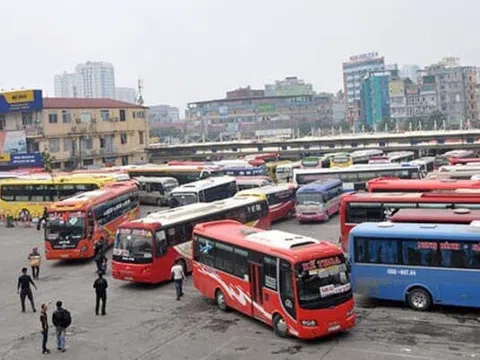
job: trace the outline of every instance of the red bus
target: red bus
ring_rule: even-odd
[[[422,180],[412,179],[382,178],[377,178],[367,182],[367,192],[427,192],[439,190],[473,189],[480,189],[480,181],[474,180],[437,179],[426,179]]]
[[[351,229],[358,224],[365,222],[383,222],[393,215],[401,209],[419,208],[424,209],[453,209],[457,208],[480,209],[480,192],[472,189],[461,189],[449,191],[435,191],[423,193],[379,193],[361,192],[344,194],[341,201],[340,214],[340,242],[343,250],[347,252],[348,246],[348,238]]]
[[[269,206],[270,221],[274,222],[279,220],[293,217],[295,214],[295,195],[297,188],[296,184],[285,183],[287,184],[268,185],[241,191],[236,194],[235,197],[250,196],[259,196],[266,195]]]
[[[480,158],[449,158],[448,161],[450,165],[460,165],[474,163],[480,163]]]
[[[200,224],[195,227],[193,235],[193,284],[205,296],[216,300],[218,307],[224,311],[229,307],[272,326],[276,334],[283,337],[289,335],[307,339],[320,337],[325,335],[350,329],[355,325],[354,301],[350,284],[349,268],[341,249],[329,242],[276,230],[267,231],[248,228],[235,221],[226,220]]]
[[[419,223],[448,224],[469,224],[473,221],[480,220],[480,210],[474,210],[458,208],[459,209],[401,209],[388,219],[389,221],[396,222]]]
[[[176,259],[181,259],[185,272],[191,271],[191,235],[195,224],[202,222],[224,219],[234,219],[251,226],[268,229],[270,225],[268,214],[268,206],[265,198],[246,197],[242,198],[233,198],[207,203],[197,203],[169,210],[153,213],[141,219],[124,223],[118,229],[113,251],[112,274],[115,279],[137,282],[150,283],[158,283],[170,279],[170,269]]]
[[[454,158],[460,159],[463,158],[471,158],[476,156],[476,154],[474,150],[452,150],[440,155],[435,156],[435,169],[439,169],[442,166],[448,165],[449,163],[449,159]]]
[[[107,184],[104,188],[79,194],[61,201],[55,202],[47,209],[47,219],[45,229],[45,249],[46,259],[67,259],[90,258],[94,256],[94,248],[96,243],[101,241],[106,242],[107,246],[113,244],[116,229],[124,220],[132,220],[139,215],[139,199],[137,185],[132,181]]]

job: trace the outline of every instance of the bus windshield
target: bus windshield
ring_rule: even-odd
[[[312,192],[310,193],[297,193],[296,198],[296,203],[302,205],[316,204],[320,204],[323,203],[323,194],[321,193]]]
[[[85,237],[86,224],[85,217],[85,213],[81,212],[71,213],[65,212],[63,213],[52,213],[48,214],[48,219],[46,229],[46,235],[47,239],[52,240],[59,238],[64,238],[69,237],[72,239],[81,239]]]
[[[311,309],[328,308],[342,303],[352,296],[350,278],[346,262],[343,256],[335,256],[327,258],[314,260],[296,264],[297,276],[297,287],[299,304],[302,308]]]
[[[174,206],[183,206],[192,204],[200,202],[197,194],[192,192],[193,193],[176,193],[172,194],[172,198],[173,200]]]
[[[113,255],[120,256],[125,260],[138,261],[147,260],[152,260],[152,247],[153,237],[151,232],[143,229],[119,229],[116,236]]]

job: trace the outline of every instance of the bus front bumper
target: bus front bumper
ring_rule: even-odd
[[[298,221],[324,221],[327,219],[327,215],[324,213],[296,213],[296,217]]]

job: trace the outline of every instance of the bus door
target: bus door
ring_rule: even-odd
[[[263,308],[263,302],[262,279],[262,275],[263,271],[262,266],[260,263],[249,261],[249,273],[250,289],[251,301],[252,299],[251,308],[251,316],[258,318],[265,321],[266,319]]]

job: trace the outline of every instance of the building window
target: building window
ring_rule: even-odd
[[[91,116],[90,112],[86,111],[82,111],[80,115],[80,118],[82,123],[86,123],[91,121]]]
[[[122,144],[127,144],[127,134],[125,133],[121,133],[120,136],[121,144],[124,145]]]
[[[94,160],[92,159],[87,159],[83,160],[83,165],[86,166],[90,166],[94,165]]]
[[[63,149],[65,152],[69,152],[73,150],[73,140],[70,138],[65,138],[63,142]]]
[[[100,137],[99,136],[100,145],[100,149],[104,149],[106,144],[105,139],[106,138]]]
[[[144,133],[143,131],[139,131],[139,144],[144,144]]]
[[[126,111],[124,110],[120,110],[119,113],[119,120],[122,121],[126,121]]]
[[[58,117],[57,113],[49,113],[48,115],[49,123],[52,124],[56,124],[58,121]],[[23,113],[22,116],[23,118]]]
[[[109,110],[100,110],[100,113],[102,121],[106,121],[105,122],[109,121]]]
[[[92,138],[89,138],[85,139],[85,146],[87,150],[89,150],[93,149],[93,140]]]
[[[54,153],[59,152],[60,150],[60,143],[59,139],[50,139],[49,142],[49,152]]]
[[[71,115],[70,111],[66,110],[62,110],[62,119],[63,123],[71,123]]]
[[[5,115],[1,114],[0,115],[0,130],[4,130],[6,127],[6,122]]]
[[[128,165],[128,156],[122,156],[121,159],[121,165],[124,166]]]

